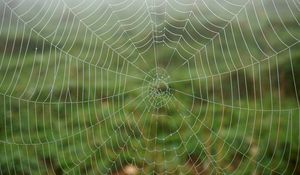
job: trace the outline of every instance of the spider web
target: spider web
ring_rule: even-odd
[[[299,80],[297,67],[299,63],[300,13],[300,2],[296,0],[275,1],[268,0],[126,0],[0,0],[1,25],[0,29],[0,74],[1,152],[3,156],[0,161],[1,174],[194,174],[296,174],[300,172],[299,163],[300,152],[299,123]]]

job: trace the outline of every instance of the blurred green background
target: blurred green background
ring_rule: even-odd
[[[0,9],[0,174],[184,174],[300,174],[300,110],[299,106],[300,92],[300,1],[250,0],[204,0],[200,1],[186,0],[169,1],[157,0],[130,1],[112,0],[39,0],[0,0]],[[158,75],[164,75],[160,71],[164,72],[168,78],[159,82],[159,87],[152,87],[152,79],[158,80]]]

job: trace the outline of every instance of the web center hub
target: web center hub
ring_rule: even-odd
[[[170,77],[164,69],[160,68],[154,68],[156,69],[151,70],[145,78],[144,81],[144,94],[146,99],[145,100],[148,104],[155,108],[160,108],[166,105],[170,101],[171,95],[171,91],[170,87],[168,83]]]

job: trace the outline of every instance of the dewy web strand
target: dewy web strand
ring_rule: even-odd
[[[1,24],[0,29],[0,85],[1,107],[0,152],[4,158],[0,160],[0,174],[193,174],[300,174],[299,161],[300,154],[299,135],[300,131],[299,88],[299,34],[300,5],[299,1],[245,0],[125,0],[44,0],[1,0],[0,5]]]

